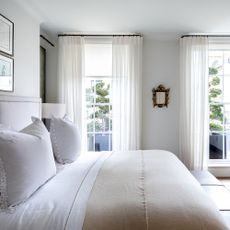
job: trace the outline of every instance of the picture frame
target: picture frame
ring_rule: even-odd
[[[155,107],[156,106],[160,108],[164,107],[168,107],[169,101],[169,93],[170,89],[160,84],[156,89],[154,87],[152,90],[152,95],[153,107]]]
[[[0,91],[14,92],[14,62],[13,58],[0,54]]]
[[[0,52],[8,55],[13,56],[14,50],[14,23],[8,19],[4,16],[0,14]]]

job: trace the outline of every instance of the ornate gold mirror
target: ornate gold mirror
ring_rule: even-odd
[[[166,88],[162,85],[160,85],[155,89],[154,87],[152,90],[153,96],[152,94],[153,106],[154,107],[156,106],[161,108],[164,107],[168,107],[169,99],[169,94],[170,88]]]

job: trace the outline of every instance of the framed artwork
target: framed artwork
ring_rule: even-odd
[[[14,26],[13,22],[12,22],[8,19],[2,15],[0,13],[0,51],[6,54],[13,56],[13,52],[14,34]]]
[[[0,90],[3,91],[8,91],[12,92],[14,89],[14,63],[13,58],[8,57],[0,54]]]
[[[154,88],[152,89],[152,93],[153,107],[155,107],[156,106],[160,108],[164,107],[168,107],[169,101],[169,93],[170,89],[169,88],[165,88],[163,85],[159,85],[156,89]]]

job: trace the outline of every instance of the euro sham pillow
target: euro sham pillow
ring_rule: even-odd
[[[81,140],[79,132],[78,127],[65,116],[64,118],[57,118],[53,117],[51,118],[50,129],[50,133],[53,149],[54,154],[56,159],[58,163],[65,164],[71,163],[75,161],[79,156],[81,151]]]
[[[41,186],[48,180],[56,174],[56,170],[55,161],[53,156],[52,147],[49,134],[43,123],[38,119],[34,119],[32,124],[28,126],[19,132],[8,130],[1,130],[0,133],[0,209],[7,209],[8,207],[17,205],[25,201]]]

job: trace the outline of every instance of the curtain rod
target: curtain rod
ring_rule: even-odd
[[[51,45],[51,46],[55,47],[55,45],[47,39],[47,38],[42,35],[39,36]]]
[[[230,35],[182,35],[181,38],[188,37],[230,37]]]
[[[89,37],[94,37],[92,36],[102,37],[109,37],[113,36],[111,37],[122,36],[137,36],[142,37],[142,35],[140,34],[132,34],[134,35],[129,34],[125,35],[126,34],[59,34],[58,37],[71,36],[77,36],[86,37],[84,36]]]

